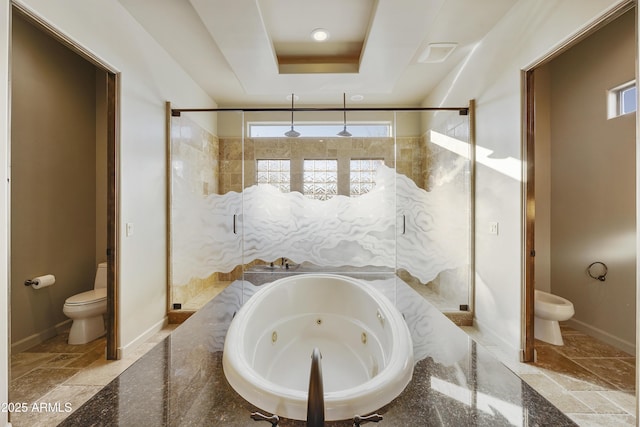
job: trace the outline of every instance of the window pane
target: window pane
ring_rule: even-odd
[[[303,165],[303,182],[304,180],[303,191],[304,195],[308,197],[320,200],[326,200],[331,198],[337,194],[337,164],[337,160],[322,159],[316,160],[304,160]]]
[[[628,88],[621,91],[620,96],[621,114],[625,114],[630,113],[636,111],[637,107],[636,87],[635,86]]]
[[[350,163],[350,195],[353,197],[361,195],[371,191],[375,185],[375,173],[378,167],[384,164],[384,159],[352,159]]]
[[[257,169],[256,182],[260,185],[272,185],[283,192],[290,192],[290,160],[286,159],[257,159]]]

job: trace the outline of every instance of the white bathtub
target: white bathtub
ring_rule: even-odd
[[[308,274],[286,277],[264,286],[251,297],[238,312],[232,322],[226,336],[223,355],[223,369],[228,382],[243,398],[264,411],[288,418],[306,420],[308,387],[313,347],[320,348],[324,390],[325,417],[327,421],[349,419],[357,415],[365,415],[382,407],[400,394],[411,379],[414,364],[411,336],[402,315],[386,297],[366,283],[344,276],[324,274]]]

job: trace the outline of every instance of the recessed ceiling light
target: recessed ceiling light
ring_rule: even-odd
[[[358,102],[362,101],[364,98],[364,96],[362,95],[353,95],[350,97],[351,101]]]
[[[311,37],[316,41],[321,42],[326,41],[329,37],[329,33],[326,29],[320,28],[316,28],[318,29],[314,29],[311,33]]]

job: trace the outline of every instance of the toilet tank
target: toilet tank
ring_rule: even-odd
[[[94,289],[102,288],[106,288],[107,286],[107,264],[108,263],[105,262],[98,264],[98,266],[94,283]]]

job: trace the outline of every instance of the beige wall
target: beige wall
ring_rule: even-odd
[[[635,79],[635,16],[632,10],[550,63],[551,82],[551,291],[572,301],[576,311],[574,318],[577,327],[595,333],[628,351],[634,351],[635,335],[635,232],[635,113],[607,120],[607,90]],[[604,261],[610,268],[605,282],[591,279],[585,271],[593,261]]]
[[[62,311],[65,298],[92,288],[96,262],[96,135],[95,111],[96,97],[95,67],[16,16],[13,22],[12,79],[12,114],[11,279],[12,344],[36,334],[51,334],[55,325],[67,320]],[[56,275],[56,285],[37,290],[23,286],[24,280],[46,274]]]

